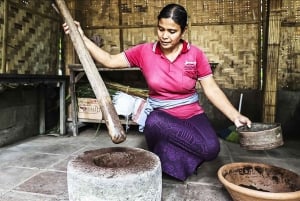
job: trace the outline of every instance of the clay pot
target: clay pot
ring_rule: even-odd
[[[225,187],[233,199],[235,201],[300,201],[300,176],[295,173],[285,169],[278,167],[265,164],[257,163],[232,163],[222,166],[218,171],[218,177],[221,182]]]
[[[237,128],[237,132],[239,133],[240,139],[240,146],[248,150],[267,150],[276,148],[283,145],[283,141],[281,125],[278,123],[266,124],[268,123],[252,123],[251,129],[246,126],[241,127]]]

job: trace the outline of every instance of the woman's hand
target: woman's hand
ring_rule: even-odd
[[[247,125],[250,129],[251,127],[251,121],[246,117],[242,115],[238,115],[234,120],[234,123],[237,128],[242,126]]]
[[[236,127],[240,127],[241,126],[246,125],[251,128],[251,122],[247,117],[240,114],[233,106],[229,101],[225,94],[221,90],[213,78],[213,76],[209,76],[204,79],[200,80],[200,83],[205,94],[210,101],[226,116],[234,123]]]
[[[124,58],[124,54],[122,53],[112,55],[99,47],[92,41],[87,37],[85,35],[81,27],[79,22],[74,20],[74,23],[78,30],[89,52],[95,61],[102,64],[104,67],[111,68],[124,68],[129,67],[128,64],[127,60]],[[67,23],[64,23],[62,26],[65,33],[65,34],[69,34],[71,30]]]
[[[76,26],[81,36],[84,37],[84,33],[81,27],[79,22],[78,21],[74,21],[74,23]],[[67,23],[65,23],[61,26],[63,26],[63,31],[64,29],[65,34],[69,34],[70,32],[69,25],[68,27]]]

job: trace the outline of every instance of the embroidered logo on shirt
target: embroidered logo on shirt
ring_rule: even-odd
[[[196,61],[185,61],[184,70],[184,75],[193,79],[196,79],[197,78]]]
[[[186,70],[190,69],[194,69],[196,66],[196,61],[185,61],[185,69],[188,69]]]
[[[185,65],[196,65],[196,61],[185,61]]]

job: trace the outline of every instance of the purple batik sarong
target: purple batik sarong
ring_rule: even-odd
[[[220,146],[218,138],[207,117],[205,114],[196,115],[188,119],[179,119],[161,110],[155,110],[151,112],[146,121],[144,132],[149,151],[150,151],[158,155],[161,161],[162,169],[163,172],[171,176],[183,181],[189,176],[194,173],[199,165],[205,161],[212,160],[216,158],[220,150]]]

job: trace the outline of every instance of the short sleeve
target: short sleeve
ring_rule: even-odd
[[[204,77],[212,76],[212,72],[211,67],[206,56],[203,51],[199,49],[198,53],[197,54],[197,63],[198,75],[198,79],[200,80],[206,78]]]
[[[127,60],[131,67],[136,66],[142,66],[142,54],[144,45],[143,44],[139,44],[124,51],[125,56]]]

